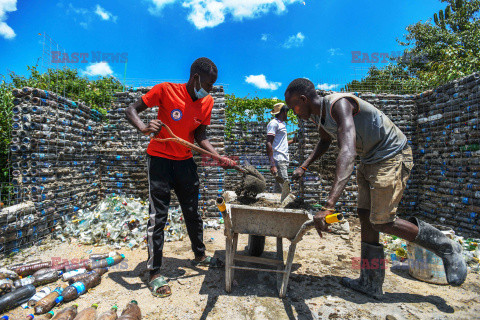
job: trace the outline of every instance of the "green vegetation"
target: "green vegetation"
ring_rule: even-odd
[[[401,45],[406,47],[403,57],[395,59],[396,63],[391,64],[381,69],[374,67],[370,68],[366,77],[360,81],[353,81],[345,86],[344,91],[361,91],[407,93],[412,93],[435,87],[476,72],[480,71],[480,0],[440,0],[448,4],[445,9],[433,14],[433,24],[431,20],[425,22],[420,21],[406,28],[405,41],[398,41]]]
[[[285,101],[280,100],[254,97],[256,98],[246,98],[248,97],[241,98],[231,94],[226,94],[226,107],[225,111],[226,119],[225,132],[227,137],[231,137],[232,132],[231,131],[236,124],[242,124],[245,130],[247,129],[247,124],[252,121],[265,122],[272,117],[269,112],[273,109],[274,104]],[[292,110],[289,110],[287,124],[298,124],[298,121]]]
[[[40,73],[36,67],[26,66],[30,72],[29,77],[20,76],[10,71],[10,77],[14,88],[32,87],[51,91],[57,93],[74,101],[80,101],[106,115],[106,112],[113,101],[113,93],[117,91],[122,91],[123,87],[119,80],[113,77],[102,77],[96,80],[91,80],[86,77],[79,76],[78,70],[69,68],[57,69],[49,69],[44,73]]]

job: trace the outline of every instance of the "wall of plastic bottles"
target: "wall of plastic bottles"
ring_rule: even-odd
[[[479,129],[480,121],[480,74],[476,73],[459,80],[454,81],[430,91],[419,94],[416,98],[416,104],[418,109],[417,128],[415,136],[417,148],[415,163],[416,163],[417,205],[417,212],[442,224],[450,226],[459,231],[469,231],[478,236],[480,227],[480,133]]]
[[[41,239],[66,217],[71,216],[78,210],[91,208],[108,195],[117,194],[148,199],[148,188],[145,151],[149,140],[134,129],[125,118],[124,109],[151,88],[146,87],[115,94],[115,101],[104,120],[95,110],[51,92],[29,88],[14,91],[14,100],[11,153],[12,173],[10,198],[0,213],[0,253],[5,253]],[[400,214],[419,214],[436,222],[450,226],[456,230],[478,234],[480,207],[480,135],[478,129],[480,93],[480,74],[476,73],[433,90],[410,96],[406,95],[355,93],[361,98],[375,105],[394,121],[407,136],[414,152],[415,166],[399,209]],[[232,127],[230,136],[225,134],[225,101],[223,87],[216,87],[212,94],[215,101],[208,137],[220,153],[230,155],[242,165],[251,163],[267,178],[267,192],[272,192],[274,180],[270,173],[265,144],[267,123],[252,122]],[[233,190],[240,179],[237,171],[220,169],[216,163],[195,154],[200,180],[199,209],[204,216],[219,216],[214,201],[225,190]],[[310,167],[300,184],[292,184],[292,189],[311,203],[324,203],[329,192],[335,170],[336,148],[335,142],[328,153]],[[289,175],[313,149],[319,138],[314,123],[300,121],[298,128],[298,142],[290,145],[291,160]],[[354,173],[338,205],[338,210],[345,213],[355,213],[357,189]],[[146,122],[156,117],[156,107],[142,112],[140,117]],[[172,208],[179,205],[172,192]],[[329,92],[318,92],[323,96]]]
[[[0,210],[0,252],[6,252],[41,239],[66,217],[80,209],[92,207],[99,200],[99,186],[97,141],[96,136],[101,122],[101,115],[83,104],[75,102],[48,91],[31,88],[24,88],[20,90],[13,90],[14,98],[11,153],[12,177],[9,203],[18,205]]]

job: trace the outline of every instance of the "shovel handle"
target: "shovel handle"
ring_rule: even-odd
[[[162,124],[160,129],[165,128],[169,134],[170,138],[155,138],[155,134],[150,134],[151,140],[162,142],[175,142],[200,153],[201,154],[207,155],[216,160],[220,162],[223,161],[222,157],[212,153],[206,150],[175,135],[171,130],[166,124]],[[243,168],[240,167],[236,162],[232,160],[234,164],[233,168],[239,171],[244,172]]]

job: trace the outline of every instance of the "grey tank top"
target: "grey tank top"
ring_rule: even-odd
[[[405,146],[407,142],[407,138],[399,128],[382,112],[369,103],[351,94],[340,93],[325,96],[324,99],[326,114],[324,123],[321,122],[320,116],[314,116],[313,121],[320,127],[320,126],[328,133],[335,138],[337,134],[337,125],[331,114],[333,105],[341,98],[348,97],[354,99],[357,103],[360,109],[353,116],[356,132],[356,151],[359,156],[362,163],[369,164],[377,163],[392,157],[399,153]]]

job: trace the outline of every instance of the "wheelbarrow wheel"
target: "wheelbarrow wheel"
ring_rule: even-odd
[[[265,243],[265,236],[263,236],[249,235],[248,246],[247,250],[248,254],[248,255],[257,257],[261,255],[264,251]]]

